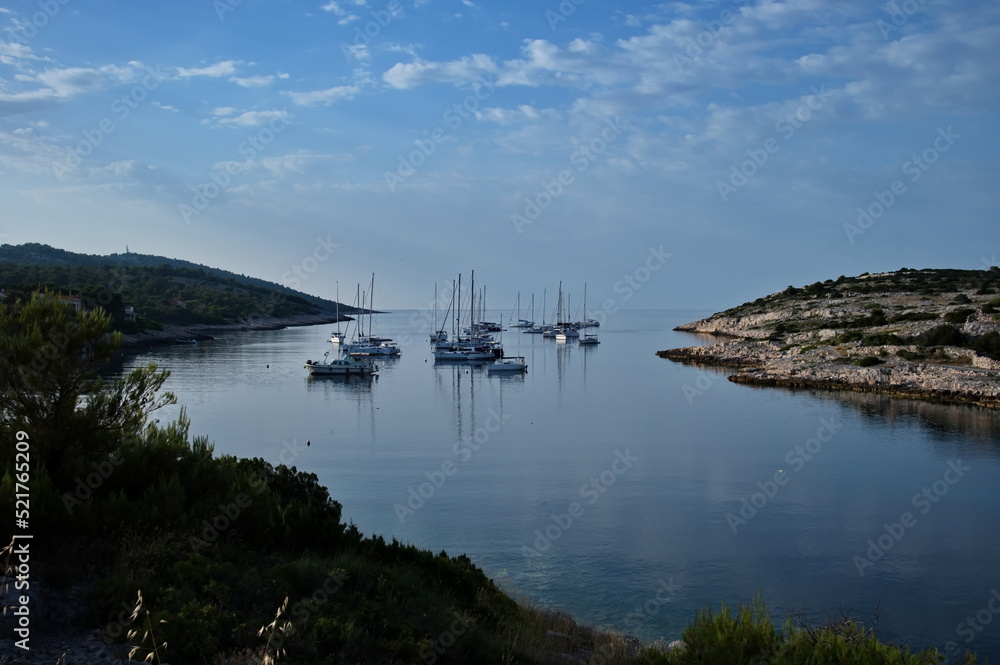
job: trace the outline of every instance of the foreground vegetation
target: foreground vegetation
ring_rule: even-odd
[[[939,662],[935,651],[913,654],[879,643],[871,632],[850,621],[821,629],[775,629],[763,606],[756,603],[734,615],[726,608],[700,615],[684,633],[685,648],[642,647],[633,640],[580,627],[565,615],[542,612],[514,601],[465,557],[436,554],[378,537],[367,538],[341,519],[341,508],[313,474],[296,470],[293,452],[277,467],[263,460],[216,456],[206,438],[190,436],[186,417],[161,425],[150,416],[175,398],[161,390],[168,375],[151,364],[116,380],[102,380],[98,372],[120,342],[121,333],[107,334],[111,318],[99,310],[78,314],[54,298],[37,298],[0,305],[0,427],[2,467],[0,513],[14,513],[16,432],[28,434],[33,544],[32,585],[53,594],[82,582],[89,589],[89,625],[102,626],[106,639],[131,644],[138,661],[228,665],[282,661],[290,664],[381,663],[886,663],[909,665]],[[39,633],[64,627],[35,625]]]

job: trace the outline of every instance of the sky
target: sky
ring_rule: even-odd
[[[129,251],[180,258],[263,278],[331,299],[376,276],[376,308],[423,308],[460,273],[487,287],[487,306],[504,310],[562,288],[578,304],[586,284],[590,314],[627,308],[724,309],[794,285],[904,267],[983,269],[998,262],[1000,191],[1000,2],[991,1],[735,0],[655,3],[589,0],[486,2],[482,0],[216,0],[128,3],[99,0],[0,0],[0,243],[39,242],[92,255]]]

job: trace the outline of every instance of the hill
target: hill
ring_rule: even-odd
[[[681,326],[677,330],[729,337],[729,342],[661,351],[657,355],[677,361],[730,366],[739,369],[729,380],[739,383],[846,389],[1000,406],[1000,270],[994,267],[989,270],[911,269],[826,280],[799,288],[791,286],[782,291]]]
[[[179,337],[203,337],[208,329],[243,327],[271,328],[337,321],[338,309],[336,302],[303,293],[282,285],[179,259],[131,253],[102,256],[75,253],[41,244],[0,245],[0,286],[8,297],[27,297],[32,291],[45,290],[67,297],[79,308],[87,309],[99,306],[114,314],[113,327],[129,335],[126,342],[134,343]],[[339,310],[341,321],[360,309],[341,304]]]

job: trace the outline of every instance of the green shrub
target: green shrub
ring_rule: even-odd
[[[931,312],[907,312],[893,316],[890,320],[890,322],[916,321],[933,320],[940,318],[938,314]]]
[[[862,344],[864,346],[904,345],[908,343],[906,339],[900,337],[894,334],[882,332],[864,336]]]
[[[954,326],[943,324],[929,330],[917,337],[916,341],[919,345],[927,347],[934,346],[947,346],[964,347],[967,340],[966,336]]]
[[[680,665],[759,665],[765,663],[772,665],[939,665],[941,657],[935,649],[914,653],[904,648],[879,642],[873,630],[854,620],[846,618],[816,628],[798,627],[788,618],[780,630],[774,626],[762,602],[756,598],[752,603],[741,607],[735,614],[724,604],[716,614],[709,609],[700,613],[683,634],[684,648],[672,650],[669,654],[659,654],[648,651],[639,656],[637,663]],[[965,663],[975,665],[977,657],[967,653]]]
[[[881,364],[885,361],[876,356],[865,356],[854,361],[854,364],[860,367],[869,367]]]
[[[942,317],[947,323],[958,325],[966,322],[975,312],[975,310],[971,308],[961,308],[952,310],[943,314]]]

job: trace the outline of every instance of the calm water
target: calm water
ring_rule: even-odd
[[[780,618],[789,612],[811,622],[880,612],[880,637],[923,647],[960,643],[1000,661],[1000,482],[1000,413],[967,406],[949,406],[847,393],[758,389],[730,384],[721,372],[678,365],[654,356],[658,349],[702,343],[698,337],[670,330],[710,312],[634,311],[617,313],[599,330],[601,345],[583,348],[509,330],[502,338],[508,353],[527,356],[527,376],[490,376],[480,367],[434,363],[418,313],[400,312],[378,316],[376,332],[401,342],[402,358],[384,361],[378,380],[307,379],[302,362],[323,356],[331,325],[228,335],[196,346],[163,348],[124,358],[126,368],[153,360],[172,372],[168,385],[193,420],[192,431],[214,440],[217,453],[262,457],[316,473],[362,531],[471,557],[492,577],[544,606],[565,609],[583,622],[625,630],[645,639],[677,638],[699,608],[749,600],[757,591]]]

